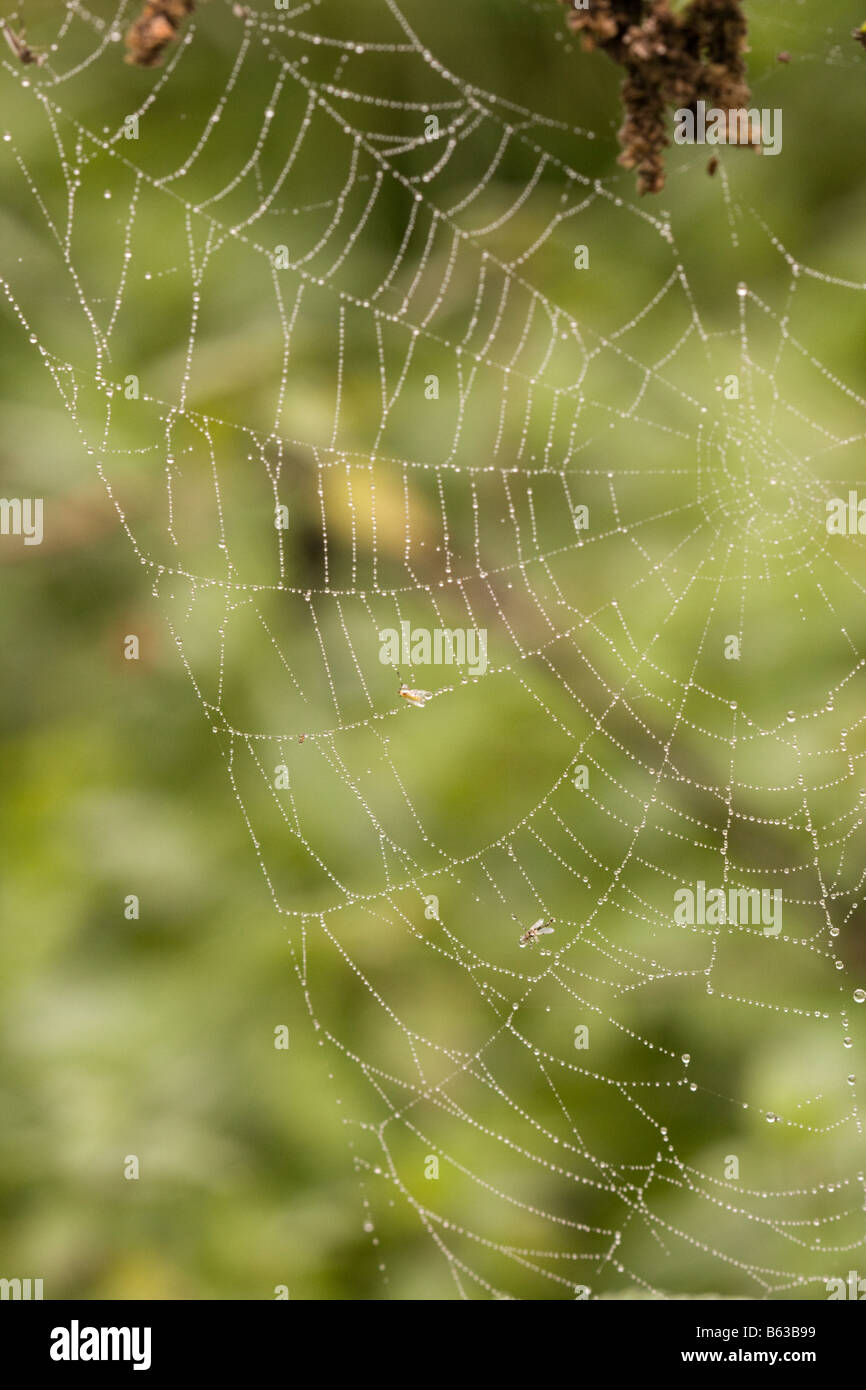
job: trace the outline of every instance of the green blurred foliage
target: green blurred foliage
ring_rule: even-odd
[[[610,1232],[625,1219],[614,1193],[577,1187],[529,1160],[538,1124],[557,1129],[560,1103],[530,1054],[498,1030],[496,1010],[443,953],[416,951],[417,890],[332,914],[328,931],[277,914],[226,772],[229,745],[197,701],[162,614],[181,626],[191,588],[160,580],[157,604],[93,464],[104,400],[93,390],[94,346],[77,291],[105,306],[138,170],[146,170],[127,293],[104,373],[115,383],[134,371],[157,401],[175,400],[189,334],[190,282],[184,215],[246,160],[261,130],[259,91],[275,77],[261,50],[246,63],[211,151],[172,194],[147,191],[175,168],[230,83],[240,23],[227,4],[200,4],[191,47],[171,79],[125,66],[116,40],[35,108],[7,60],[0,108],[22,165],[5,158],[0,269],[37,340],[5,313],[0,479],[5,496],[40,493],[61,520],[41,548],[3,548],[0,839],[4,845],[0,1185],[2,1273],[45,1277],[47,1297],[268,1298],[279,1283],[299,1298],[453,1298],[456,1283],[419,1207],[497,1239],[500,1204],[445,1164],[433,1198],[423,1176],[424,1140],[397,1124],[382,1147],[371,1136],[387,1112],[363,1066],[402,1076],[408,1043],[348,965],[346,952],[417,1035],[446,1038],[454,1056],[479,1050],[507,1088],[517,1150],[489,1142],[504,1121],[497,1097],[467,1073],[448,1092],[479,1124],[475,1138],[452,1115],[418,1104],[419,1129],[516,1201],[500,1239],[534,1248],[537,1208]],[[783,314],[790,270],[766,229],[801,263],[858,283],[863,279],[864,188],[860,147],[866,60],[848,37],[857,15],[844,0],[807,6],[751,3],[754,103],[785,108],[785,154],[774,161],[725,151],[723,177],[707,178],[701,152],[671,150],[666,207],[702,322],[718,335],[730,329],[737,280]],[[592,1058],[606,1076],[655,1088],[664,1071],[635,1037],[700,1060],[700,1090],[653,1097],[688,1166],[721,1175],[725,1154],[738,1152],[751,1189],[807,1192],[777,1213],[805,1223],[833,1217],[839,1274],[862,1230],[859,1193],[846,1191],[843,1217],[825,1184],[852,1178],[863,1151],[834,1091],[815,1112],[824,1137],[779,1125],[769,1147],[760,1108],[772,1093],[780,1110],[839,1081],[838,1036],[767,1023],[760,1010],[706,1004],[701,945],[653,932],[637,916],[616,927],[619,945],[674,972],[664,985],[627,993],[614,1025],[603,961],[579,958],[576,990],[597,1021]],[[512,921],[498,921],[476,854],[517,827],[574,753],[573,704],[552,669],[539,664],[530,691],[516,667],[482,704],[467,687],[388,728],[394,758],[439,857],[424,863],[460,950],[493,964],[485,988],[508,999],[519,960]],[[281,340],[269,274],[244,245],[226,244],[209,279],[189,389],[193,409],[224,422],[216,442],[178,422],[171,447],[186,461],[176,480],[185,568],[215,573],[209,446],[217,448],[230,555],[243,584],[276,582],[256,518],[272,501],[247,430],[270,431]],[[544,146],[634,205],[633,177],[616,168],[619,74],[602,55],[577,52],[555,4],[473,3],[405,10],[439,62],[483,92],[569,128],[540,127]],[[379,892],[379,845],[346,786],[318,760],[315,736],[335,723],[317,640],[304,604],[262,592],[259,610],[307,685],[307,710],[290,709],[284,674],[248,613],[232,616],[222,711],[234,729],[292,733],[292,773],[309,840],[356,895]],[[657,1224],[632,1222],[627,1265],[669,1292],[755,1294],[743,1265],[789,1269],[792,1297],[822,1296],[808,1252],[734,1216],[726,1189],[712,1208],[672,1181],[654,1208]],[[822,599],[806,584],[798,627],[781,565],[748,585],[749,621],[763,637],[750,665],[706,657],[702,686],[773,724],[787,708],[805,712],[848,668]],[[524,274],[598,337],[616,333],[664,282],[667,248],[632,215],[599,201],[530,260]],[[328,447],[334,412],[334,305],[308,296],[281,419],[286,471],[299,483],[285,577],[289,587],[321,588],[321,540],[306,441]],[[862,429],[859,403],[842,399],[813,364],[862,389],[863,297],[816,281],[801,287],[798,322],[812,360],[786,361],[785,391],[840,435]],[[141,551],[169,566],[164,445],[146,408],[116,399],[112,429],[131,451],[108,468]],[[668,735],[668,710],[646,704],[646,744],[623,719],[620,757],[604,766],[603,809],[578,829],[602,865],[618,864],[649,782],[647,749]],[[286,829],[240,748],[236,766],[278,902],[294,914],[334,908],[334,886]],[[584,1145],[613,1166],[652,1165],[660,1140],[614,1088],[571,1076],[567,1103]],[[318,611],[347,727],[339,753],[358,782],[384,751],[331,608]],[[642,581],[644,560],[614,539],[556,568],[563,590],[581,612]],[[359,328],[345,361],[342,446],[368,452],[382,409],[373,345]],[[362,298],[394,261],[406,228],[406,198],[388,184],[343,283]],[[725,806],[700,788],[726,782],[728,745],[684,731],[677,758],[693,779],[679,803],[702,825],[724,826]],[[448,454],[451,416],[420,413],[409,391],[394,412],[383,455],[414,460]],[[596,893],[556,870],[525,834],[518,855],[539,898],[576,923],[594,911]],[[838,983],[825,960],[773,960],[778,994],[804,1010],[838,1010]],[[336,195],[343,180],[342,131],[321,128],[292,187],[297,205]],[[504,221],[494,245],[503,259],[529,245],[560,206],[562,174],[549,165],[534,198]],[[535,164],[527,149],[510,149],[473,208],[477,227],[510,210]],[[395,23],[383,4],[317,8],[308,29],[393,42]],[[569,1292],[466,1240],[462,1254],[491,1286],[528,1298]],[[218,602],[202,593],[184,649],[207,700],[215,700]],[[581,1015],[553,986],[534,995],[526,1031],[537,1048],[555,1048]],[[588,464],[677,466],[667,446],[625,423]],[[367,56],[365,83],[404,104],[428,101],[423,67]],[[627,342],[637,362],[661,360],[685,328],[674,298]],[[718,876],[718,858],[658,831],[646,855],[681,876]],[[624,359],[602,353],[585,387],[601,416],[630,396]],[[146,140],[99,155],[75,129],[110,132],[153,90]],[[673,679],[684,682],[702,642],[703,609],[687,609],[666,653]],[[508,513],[480,478],[492,570],[514,564]],[[720,960],[721,989],[749,998],[768,967],[757,947]],[[493,379],[479,385],[478,419],[462,460],[486,458],[501,399]],[[436,582],[439,501],[432,472],[413,522],[431,551],[419,582]],[[674,471],[628,494],[636,516],[677,508],[683,487]],[[488,861],[513,909],[526,919],[535,900],[501,845]],[[629,618],[641,649],[666,620],[667,597],[649,584]],[[73,18],[50,61],[65,70],[95,53],[94,26]],[[280,107],[282,145],[262,155],[265,185],[284,159],[305,105],[298,89]],[[525,637],[548,641],[546,627],[502,578],[497,599]],[[604,705],[573,648],[552,654],[591,714]],[[348,522],[331,536],[331,584],[349,589],[354,558]],[[479,179],[477,146],[449,169],[446,207],[458,204]],[[791,780],[792,761],[772,747],[754,749],[754,784]],[[790,860],[783,831],[761,826],[749,848],[762,867]],[[79,430],[45,370],[56,361],[75,364]],[[453,549],[472,555],[472,507],[455,477]],[[66,252],[47,228],[63,226],[71,168],[87,164]],[[51,44],[58,6],[27,2],[28,41]],[[441,338],[458,340],[471,313],[475,283],[467,274]],[[625,680],[596,629],[579,642],[615,686]],[[705,397],[704,367],[698,354],[676,367],[680,392]],[[649,390],[648,414],[691,429],[683,404]],[[368,655],[377,710],[393,703],[393,678]],[[842,947],[854,978],[866,963],[857,915]],[[629,1278],[590,1262],[599,1293],[633,1291]],[[544,536],[563,526],[561,503],[538,487]],[[667,554],[679,532],[673,520],[646,537],[651,559]],[[452,372],[453,356],[422,343],[417,370]],[[415,834],[396,796],[381,810],[395,836]],[[595,269],[575,286],[573,241],[592,245]],[[399,540],[382,548],[382,587],[401,572]],[[754,351],[773,354],[777,332],[753,314]],[[588,478],[580,499],[601,510],[607,494],[603,476]],[[398,515],[401,486],[382,473],[380,505]],[[422,1063],[431,1085],[454,1068],[431,1048]],[[411,117],[388,108],[370,128],[401,131]],[[857,726],[862,689],[851,684],[838,702]],[[255,230],[264,245],[290,234],[277,217]],[[543,836],[570,860],[574,846],[547,820]],[[544,1235],[559,1255],[580,1248],[573,1233]],[[122,660],[122,637],[140,634],[143,660]],[[425,602],[407,594],[401,616],[425,622]],[[730,728],[708,699],[705,725],[726,738]],[[648,871],[633,884],[648,900],[664,893]],[[141,1181],[123,1180],[124,1155],[141,1157]],[[359,633],[369,617],[347,600],[345,622]],[[448,877],[435,866],[465,853],[470,862]],[[141,896],[141,919],[123,919],[128,893]],[[375,1181],[384,1154],[402,1182]],[[272,1046],[278,1024],[291,1030],[287,1053]],[[860,866],[848,864],[842,889],[853,896]],[[314,1027],[302,985],[314,980]],[[112,8],[90,7],[110,31]]]

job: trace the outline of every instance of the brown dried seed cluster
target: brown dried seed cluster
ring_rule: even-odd
[[[590,8],[573,8],[573,0],[560,0],[569,10],[567,23],[587,51],[599,47],[626,70],[622,93],[626,119],[618,137],[623,150],[618,160],[624,167],[637,169],[639,193],[658,192],[664,187],[664,150],[670,143],[668,132],[668,109],[694,109],[699,100],[726,110],[748,106],[750,95],[745,76],[747,25],[740,0],[692,0],[685,8],[673,12],[669,0],[590,0]]]
[[[176,38],[183,19],[194,10],[194,0],[146,0],[142,13],[127,32],[125,40],[128,51],[125,62],[145,67],[155,66],[160,64],[165,47]]]

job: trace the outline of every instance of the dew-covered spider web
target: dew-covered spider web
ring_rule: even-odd
[[[853,192],[847,231],[792,204],[790,164],[846,138],[856,165],[866,76],[848,5],[752,4],[754,105],[785,110],[785,148],[778,159],[725,150],[712,177],[700,150],[670,148],[666,191],[642,200],[616,158],[619,73],[600,55],[580,55],[555,4],[306,3],[293,8],[201,2],[156,69],[125,66],[122,38],[139,7],[95,2],[29,11],[26,40],[45,51],[41,66],[3,57],[3,291],[18,373],[46,367],[78,438],[77,466],[97,470],[198,698],[288,944],[315,1038],[327,1052],[381,1297],[580,1298],[612,1295],[813,1298],[863,1260],[865,1161],[861,1125],[866,659],[864,539],[827,533],[827,501],[866,487],[866,379],[851,368],[866,317]],[[782,894],[778,934],[758,921],[677,921],[675,893],[698,886]],[[382,632],[486,632],[487,668],[383,661]],[[46,494],[46,545],[58,510],[47,478],[13,480],[21,495]],[[508,81],[502,51],[525,53],[526,91]],[[550,917],[555,931],[521,950],[521,932]],[[400,679],[432,694],[420,709],[399,698]]]

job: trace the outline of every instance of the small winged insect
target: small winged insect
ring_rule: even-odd
[[[519,947],[531,946],[537,943],[540,936],[553,933],[554,929],[550,924],[555,920],[552,918],[546,919],[540,918],[522,933],[519,942]]]
[[[406,685],[400,672],[393,668],[401,682],[399,691],[399,695],[409,703],[416,707],[423,707],[428,700],[432,698],[432,692],[412,688]]]
[[[866,49],[866,22],[858,28],[852,31],[852,37]]]
[[[33,64],[40,65],[45,62],[45,55],[30,48],[26,42],[23,31],[19,34],[14,32],[5,20],[0,20],[3,29],[3,33],[7,43],[12,52],[23,65]]]

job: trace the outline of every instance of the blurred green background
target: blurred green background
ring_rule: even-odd
[[[168,66],[144,72],[123,64],[121,37],[136,8],[91,7],[88,18],[27,0],[27,40],[46,49],[47,65],[2,73],[2,495],[46,497],[46,540],[39,548],[2,538],[2,970],[0,1249],[4,1277],[44,1277],[47,1298],[294,1298],[574,1297],[574,1283],[613,1295],[824,1296],[824,1281],[855,1266],[863,1236],[862,1144],[847,1078],[864,1054],[860,1018],[842,1028],[853,989],[866,980],[860,905],[863,583],[858,539],[822,559],[823,496],[862,479],[865,59],[849,31],[864,17],[846,2],[748,4],[755,104],[784,108],[786,148],[777,160],[723,151],[721,171],[706,175],[706,152],[671,150],[665,193],[639,202],[631,175],[616,167],[620,74],[601,54],[580,55],[556,5],[478,1],[402,12],[434,57],[459,83],[394,47],[407,36],[375,0],[297,18],[254,5],[248,51],[244,18],[216,0],[198,7],[190,43]],[[471,233],[472,253],[514,262],[518,277],[575,318],[586,338],[542,364],[516,282],[501,325],[472,339],[478,264],[462,245],[439,307],[449,241],[425,253],[425,224],[400,256],[411,208],[407,186],[391,178],[367,214],[376,164],[360,153],[347,218],[319,250],[363,130],[408,181],[435,162],[416,141],[427,103],[444,123],[464,110],[470,85],[488,116],[443,169],[418,186]],[[521,445],[521,405],[496,452],[503,377],[481,377],[454,453],[455,343],[476,347],[564,389],[585,368],[581,454],[570,460],[602,541],[578,553],[554,472],[501,481],[540,462],[547,437],[535,416]],[[727,843],[736,864],[790,877],[785,931],[804,948],[729,936],[708,999],[707,942],[665,929],[674,882],[717,881],[735,728],[746,745],[736,754],[738,820]],[[439,594],[447,551],[455,573],[475,574],[472,476],[492,583],[466,586],[491,633],[491,675],[475,686],[425,672],[415,684],[449,688],[423,712],[394,711],[396,682],[378,660],[376,631],[406,620],[442,627],[466,623],[452,590]],[[517,1037],[502,1021],[542,958],[517,951],[512,911],[526,924],[540,903],[558,918],[556,945],[593,919],[596,948],[580,948],[527,997]],[[641,691],[581,760],[592,766],[591,809],[561,778],[609,700],[633,680],[615,595],[637,649],[662,633]],[[719,382],[753,357],[745,459],[726,459],[715,434],[695,462],[702,401],[716,428]],[[605,889],[652,789],[652,772],[694,674],[666,811],[652,820],[619,897]],[[426,269],[407,319],[427,335],[383,429],[379,351],[393,392],[407,346],[387,319],[377,347],[370,299],[395,316],[417,270]],[[261,249],[305,256],[305,297],[291,274],[278,285],[293,347],[281,397],[284,333]],[[304,79],[322,84],[347,126],[317,118],[283,187],[278,179],[307,106]],[[703,486],[718,490],[712,533],[683,514]],[[275,494],[292,508],[282,561],[267,528]],[[589,1020],[591,1075],[576,1074],[573,1028]],[[201,209],[228,227],[263,207],[237,238],[219,243]],[[742,631],[748,656],[735,667],[721,656],[724,633]],[[333,428],[338,355],[337,290],[345,326],[338,429]],[[293,809],[276,804],[272,767],[285,764]],[[426,372],[441,376],[442,410],[422,405]],[[187,357],[196,273],[203,272],[195,351]],[[825,277],[802,276],[793,300],[785,253]],[[747,281],[747,351],[739,335],[737,281]],[[616,524],[640,521],[642,552],[617,538]],[[273,129],[236,189],[211,202]],[[573,248],[590,246],[592,270],[576,283]],[[166,403],[183,397],[191,417],[165,425]],[[429,1152],[449,1154],[435,1183],[423,1176]],[[496,159],[503,122],[526,134]],[[739,1155],[742,1191],[723,1179],[728,1154]],[[123,661],[123,636],[141,637],[141,661]],[[767,501],[771,473],[787,483],[783,503]],[[411,508],[411,568],[404,552],[404,497]],[[266,880],[231,784],[248,808]],[[141,1159],[141,1180],[123,1180],[124,1156]],[[104,386],[139,377],[141,399]],[[702,332],[678,349],[695,305]],[[424,894],[436,894],[441,922],[424,917]],[[125,140],[123,123],[141,112],[138,141]],[[129,893],[141,897],[141,918],[124,920]]]

